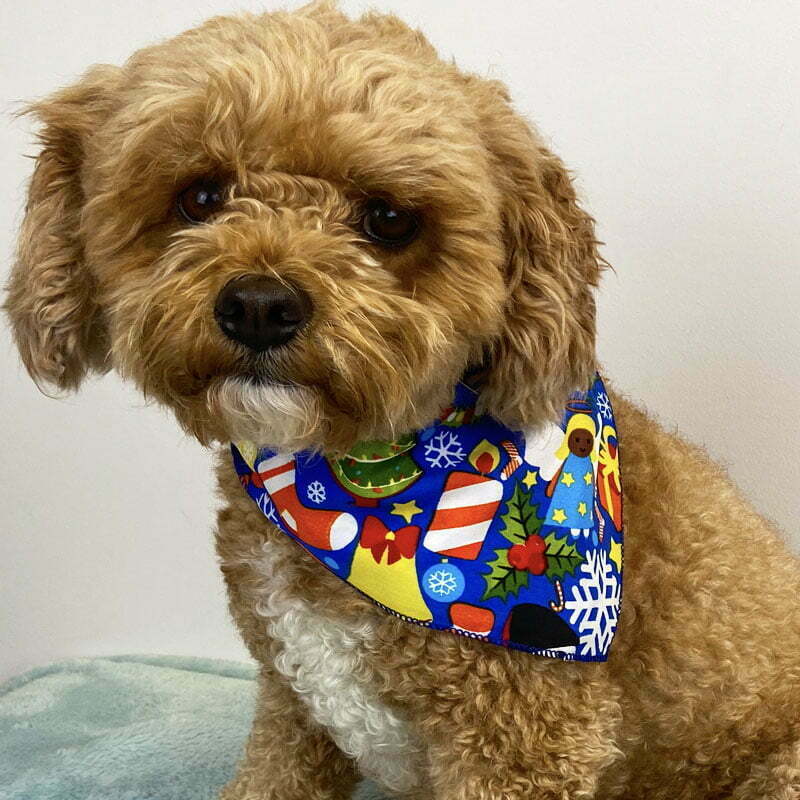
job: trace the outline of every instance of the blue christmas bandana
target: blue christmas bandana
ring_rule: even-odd
[[[475,415],[476,393],[462,383],[456,387],[453,405],[430,427],[392,442],[362,442],[340,460],[307,453],[281,455],[248,442],[232,444],[233,462],[245,488],[267,518],[335,574],[389,612],[407,621],[528,652],[566,660],[605,661],[617,626],[622,582],[622,502],[617,433],[609,398],[598,375],[589,390],[569,398],[561,420],[529,432],[510,430],[488,415]]]

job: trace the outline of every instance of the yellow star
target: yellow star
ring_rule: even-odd
[[[412,518],[417,514],[422,513],[422,509],[417,506],[415,501],[412,500],[405,503],[393,503],[393,507],[390,513],[403,517],[406,523],[410,523]]]
[[[578,513],[582,515],[586,515],[587,513],[587,506],[585,502],[581,501],[578,505],[577,507]]]
[[[536,482],[537,478],[537,472],[528,470],[526,474],[522,481],[525,486],[530,489]]]
[[[563,509],[555,509],[552,513],[552,518],[556,523],[560,523],[565,521],[567,517]]]
[[[591,485],[593,480],[593,472],[590,470],[585,473],[584,478],[586,485]]]
[[[618,542],[612,540],[610,550],[610,558],[615,564],[618,571],[621,571],[623,562],[622,545]]]
[[[563,472],[561,482],[569,487],[574,483],[574,479],[572,474],[568,472]]]

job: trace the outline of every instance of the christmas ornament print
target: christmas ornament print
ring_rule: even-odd
[[[429,567],[422,577],[422,585],[427,596],[438,602],[447,602],[451,603],[459,599],[465,590],[465,582],[463,574],[458,567],[443,560],[442,562]]]
[[[606,661],[618,622],[622,579],[622,490],[619,447],[613,409],[599,375],[587,390],[565,399],[562,418],[533,431],[511,430],[490,416],[475,414],[476,392],[458,383],[452,404],[430,427],[390,442],[363,442],[335,461],[310,453],[279,455],[248,441],[232,444],[234,464],[246,491],[271,522],[315,557],[321,565],[391,613],[413,623],[552,658],[588,661]]]
[[[388,442],[370,441],[357,444],[344,458],[329,461],[332,472],[343,488],[352,495],[358,505],[376,506],[382,498],[393,496],[407,488],[422,475],[422,470],[408,453],[415,445],[414,436],[406,436],[396,441]]]

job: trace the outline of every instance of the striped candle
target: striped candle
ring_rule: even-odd
[[[501,482],[483,475],[457,471],[449,475],[423,543],[426,548],[441,555],[471,560],[476,559],[502,499],[503,491]]]

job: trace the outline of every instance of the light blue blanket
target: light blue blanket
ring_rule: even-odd
[[[188,657],[122,657],[72,660],[31,671],[0,686],[0,800],[211,800],[232,774],[245,742],[253,711],[255,687],[253,666]],[[355,795],[360,800],[380,800],[380,796],[364,784]]]

